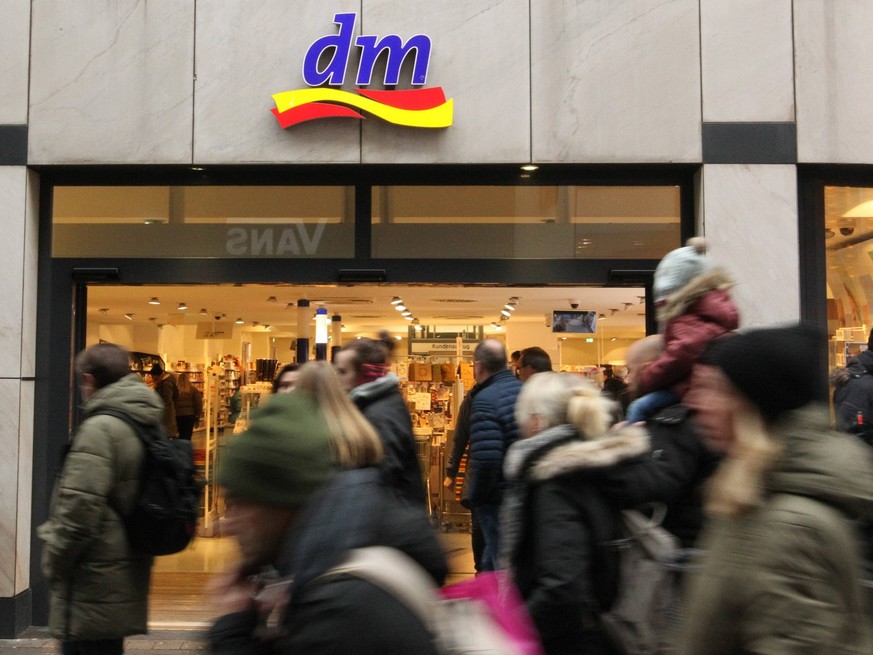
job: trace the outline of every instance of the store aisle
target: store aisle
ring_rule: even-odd
[[[222,570],[237,557],[237,550],[234,540],[229,538],[196,538],[186,550],[178,554],[157,558],[152,578],[149,613],[149,630],[198,630],[210,625],[216,615],[209,605],[205,589],[211,577]],[[450,572],[447,582],[455,582],[475,575],[469,533],[437,533],[445,550]]]

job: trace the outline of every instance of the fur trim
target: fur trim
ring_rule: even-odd
[[[707,293],[713,290],[724,290],[732,288],[735,283],[725,270],[721,268],[714,268],[703,275],[693,278],[687,285],[676,292],[657,310],[657,320],[663,324],[687,312],[688,308]]]
[[[555,448],[543,456],[530,470],[530,480],[541,481],[557,477],[577,470],[606,468],[625,460],[644,455],[650,451],[650,439],[648,433],[639,426],[624,424],[609,432],[605,437],[592,441],[574,441]]]
[[[838,367],[831,371],[829,377],[829,381],[832,386],[840,387],[853,377],[853,374],[849,367]]]

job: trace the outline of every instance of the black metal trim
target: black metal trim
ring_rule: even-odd
[[[28,125],[0,125],[0,166],[23,166],[27,164],[28,132]]]
[[[0,598],[0,638],[5,639],[17,638],[30,626],[32,593],[29,589],[11,598]]]
[[[797,164],[797,131],[796,124],[792,122],[771,122],[767,123],[747,122],[740,123],[704,122],[702,126],[702,143],[703,163],[709,164]]]

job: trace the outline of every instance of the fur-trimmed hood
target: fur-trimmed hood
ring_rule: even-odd
[[[692,305],[701,299],[708,293],[715,290],[727,291],[736,284],[724,269],[717,267],[704,274],[694,278],[685,286],[670,296],[668,300],[656,310],[659,323],[663,324],[687,312]]]
[[[832,370],[829,376],[829,381],[831,385],[838,388],[847,383],[850,379],[859,377],[866,374],[873,374],[873,352],[867,350],[862,352],[856,357],[850,359],[848,365],[844,367],[838,367]]]

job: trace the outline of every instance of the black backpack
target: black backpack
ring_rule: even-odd
[[[137,497],[133,510],[128,514],[122,516],[128,541],[133,548],[143,553],[153,555],[167,555],[184,550],[194,536],[200,509],[199,504],[203,483],[199,478],[194,467],[192,444],[187,440],[167,438],[162,424],[141,424],[119,410],[103,409],[93,415],[109,415],[121,419],[131,426],[145,446],[145,452]]]

